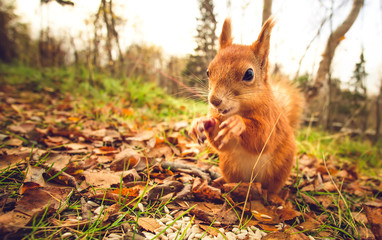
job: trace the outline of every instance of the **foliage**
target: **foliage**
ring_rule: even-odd
[[[188,62],[185,69],[183,73],[187,78],[188,85],[193,86],[197,85],[197,81],[193,80],[194,79],[201,80],[206,78],[205,72],[210,61],[212,60],[216,53],[216,43],[217,37],[215,33],[217,21],[216,20],[214,10],[214,5],[212,0],[199,0],[200,17],[197,18],[198,22],[197,29],[197,34],[195,38],[197,46],[193,55],[190,55]]]

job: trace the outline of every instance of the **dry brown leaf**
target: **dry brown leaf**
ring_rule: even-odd
[[[127,170],[133,168],[138,162],[141,158],[141,156],[138,152],[133,149],[129,147],[116,154],[115,159],[110,165],[110,169],[114,171],[118,171]]]
[[[155,137],[155,132],[153,131],[149,131],[148,130],[140,132],[135,135],[131,137],[126,138],[126,141],[145,141],[149,140],[154,137]]]
[[[25,177],[24,182],[31,182],[39,184],[41,186],[45,186],[45,181],[43,177],[43,173],[45,172],[45,169],[38,167],[31,166],[28,164],[27,172]]]
[[[112,205],[107,208],[104,212],[105,214],[103,219],[101,220],[104,222],[108,221],[111,216],[117,213],[118,213],[122,206],[120,204],[116,203]]]
[[[371,229],[377,240],[378,239],[382,239],[382,208],[378,208],[370,207],[366,205],[364,205],[365,213],[369,222],[371,226]]]
[[[317,217],[313,212],[310,212],[311,215],[313,215],[313,217],[309,215],[304,213],[303,215],[304,215],[305,222],[302,223],[295,227],[302,231],[312,231],[319,228],[320,227],[322,223],[320,222],[319,221]]]
[[[157,221],[156,219],[148,217],[140,217],[142,218],[138,218],[137,222],[139,226],[146,230],[147,231],[153,232],[161,226]]]
[[[377,199],[363,203],[366,205],[370,207],[373,207],[382,208],[382,200],[378,199]]]
[[[365,240],[376,240],[376,238],[373,233],[369,228],[362,226],[356,226],[358,233],[360,237],[360,239]]]
[[[17,147],[22,145],[23,143],[23,141],[17,138],[13,138],[9,140],[5,143],[5,144],[9,146],[12,146]]]
[[[114,194],[119,194],[123,196],[128,196],[134,198],[139,196],[139,195],[140,190],[137,188],[132,187],[134,188],[128,188],[116,189],[109,191]]]
[[[291,220],[297,217],[301,216],[301,214],[300,212],[293,209],[287,208],[283,208],[281,209],[277,209],[277,212],[280,216],[280,221],[283,222],[287,220]]]
[[[180,191],[183,187],[183,184],[177,181],[167,181],[163,183],[165,184],[161,184],[154,187],[148,192],[147,197],[148,200],[155,200],[170,193],[176,193]]]
[[[13,132],[21,133],[26,134],[34,130],[36,125],[36,123],[22,123],[18,125],[13,125],[9,126],[9,130]]]
[[[121,174],[117,174],[113,172],[109,172],[105,170],[101,170],[96,172],[91,172],[87,170],[80,174],[85,177],[85,179],[86,183],[94,187],[101,188],[109,188],[114,184],[119,184],[122,178]]]
[[[49,206],[49,212],[56,211],[59,207],[62,211],[66,205],[66,198],[71,190],[67,188],[65,189],[61,188],[48,187],[44,188],[33,188],[26,190],[23,194],[21,198],[16,204],[15,209],[7,213],[0,216],[0,234],[4,234],[8,232],[12,232],[16,231],[26,225],[35,216],[43,213]]]
[[[109,146],[102,146],[104,147],[96,148],[94,149],[93,152],[98,155],[112,155],[118,153],[119,151],[113,147]]]
[[[193,193],[198,199],[208,201],[218,202],[222,202],[223,200],[220,189],[213,187],[209,185],[208,184],[207,180],[202,180],[199,178],[195,178],[192,188]]]
[[[0,166],[0,170],[2,170],[4,169],[22,162],[30,155],[30,152],[23,152],[25,153],[16,154],[4,155],[0,156],[1,157]]]

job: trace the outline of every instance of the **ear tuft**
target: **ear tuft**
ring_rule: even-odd
[[[253,43],[251,47],[255,54],[261,57],[262,66],[263,66],[267,63],[268,53],[269,55],[270,40],[271,32],[275,24],[275,21],[273,17],[270,17],[264,24],[260,33],[257,40]]]
[[[221,34],[219,40],[220,49],[222,49],[232,44],[233,39],[232,37],[231,20],[228,18],[226,18],[224,22]]]

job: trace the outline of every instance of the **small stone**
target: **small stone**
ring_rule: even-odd
[[[87,204],[91,207],[97,207],[100,205],[94,202],[89,200],[88,202],[87,200]]]
[[[169,208],[168,210],[167,206],[164,206],[164,210],[168,215],[170,213]]]
[[[199,233],[203,232],[199,227],[198,225],[194,225],[190,228],[193,230],[191,231],[195,233]]]
[[[264,214],[261,214],[260,217],[267,219],[272,219],[272,217],[268,215]]]
[[[172,215],[172,216],[176,214],[179,210],[175,210],[171,212],[170,215]]]
[[[104,206],[102,205],[100,206],[94,210],[94,214],[99,215],[100,215],[100,214],[103,210]]]
[[[177,234],[178,233],[171,233],[167,235],[167,236],[169,240],[174,240],[176,238]]]
[[[226,236],[229,240],[233,240],[237,239],[235,234],[232,232],[228,232],[227,231]]]
[[[201,233],[197,233],[197,235],[196,233],[194,237],[200,239],[202,239],[200,238],[204,235]]]
[[[70,232],[65,232],[67,233],[62,234],[61,238],[63,239],[66,238],[73,236],[74,235]]]
[[[244,240],[246,238],[247,234],[248,233],[241,233],[237,235],[237,238],[241,240]]]
[[[257,229],[255,233],[255,239],[261,239],[262,237],[262,233],[260,229]]]
[[[141,212],[144,212],[145,211],[144,207],[142,203],[138,203],[138,207]]]
[[[236,227],[235,226],[232,230],[232,232],[236,233],[241,231]]]
[[[219,234],[216,238],[216,240],[223,240],[226,238],[221,234]]]

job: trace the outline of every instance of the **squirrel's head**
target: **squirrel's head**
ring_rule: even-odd
[[[246,110],[247,107],[253,108],[256,103],[261,103],[269,90],[268,75],[268,57],[271,31],[274,25],[274,21],[271,17],[264,24],[257,40],[251,45],[240,45],[231,43],[233,42],[230,19],[225,20],[219,40],[219,49],[217,54],[210,64],[207,73],[209,80],[209,93],[208,100],[211,107],[221,115],[227,117]]]

